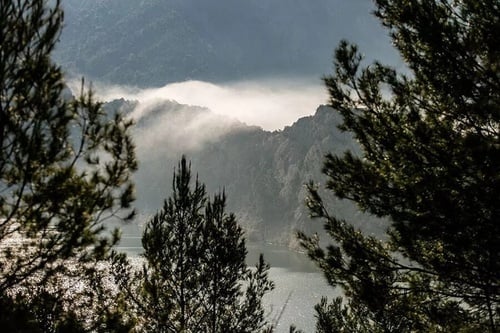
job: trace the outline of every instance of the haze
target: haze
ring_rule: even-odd
[[[94,83],[98,97],[104,101],[109,101],[121,98],[140,102],[140,106],[135,109],[132,116],[137,121],[147,114],[156,105],[166,100],[172,100],[182,104],[206,107],[215,114],[238,120],[248,125],[253,125],[261,127],[266,130],[280,130],[289,125],[301,117],[313,114],[319,105],[327,102],[327,94],[320,80],[288,79],[265,79],[257,81],[246,81],[221,84],[216,84],[200,81],[190,81],[168,84],[160,88],[141,89],[132,87]]]

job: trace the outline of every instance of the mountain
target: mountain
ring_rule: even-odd
[[[322,223],[310,221],[304,202],[306,194],[304,184],[311,180],[321,182],[324,178],[321,174],[323,157],[328,152],[340,154],[347,150],[359,153],[355,142],[349,135],[340,132],[337,128],[340,118],[330,107],[320,106],[314,115],[302,118],[283,130],[270,132],[254,126],[248,126],[236,120],[214,114],[206,108],[182,105],[172,101],[160,101],[155,104],[144,106],[137,102],[118,100],[105,106],[109,108],[120,108],[137,119],[135,135],[140,166],[136,179],[139,216],[138,222],[141,223],[162,206],[163,200],[170,195],[173,170],[182,154],[186,154],[192,165],[193,171],[199,175],[200,181],[206,184],[209,194],[224,189],[228,196],[228,210],[235,213],[251,241],[266,241],[289,246],[295,246],[294,230],[322,233]],[[352,221],[365,230],[377,234],[384,225],[372,217],[363,215],[349,202],[331,199],[332,208],[335,213]]]
[[[65,11],[65,27],[53,58],[72,74],[82,74],[93,80],[144,87],[161,86],[167,83],[194,79],[215,82],[252,79],[263,77],[320,77],[330,71],[332,51],[340,39],[347,38],[360,44],[361,50],[379,59],[392,61],[397,59],[385,34],[371,14],[373,4],[368,0],[347,1],[343,0],[269,0],[263,1],[203,0],[65,0],[63,4]]]

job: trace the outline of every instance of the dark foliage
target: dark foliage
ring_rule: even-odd
[[[131,173],[137,167],[132,143],[129,133],[130,122],[123,119],[119,113],[108,115],[94,99],[91,91],[83,90],[78,98],[68,98],[61,70],[49,59],[60,33],[63,17],[59,1],[28,0],[10,1],[1,0],[0,5],[0,290],[2,327],[9,327],[8,331],[58,331],[78,330],[83,324],[73,325],[77,319],[82,322],[87,313],[78,307],[79,302],[67,298],[74,293],[68,286],[80,276],[82,281],[95,274],[95,263],[107,257],[109,250],[118,238],[118,232],[106,233],[103,222],[111,218],[128,219],[134,214],[130,207],[133,198],[133,185],[130,179]],[[66,285],[60,283],[61,276],[67,278]]]
[[[164,203],[163,208],[146,225],[142,239],[145,262],[141,270],[135,272],[123,257],[116,257],[115,274],[119,287],[124,290],[129,302],[130,310],[138,319],[137,331],[145,332],[260,332],[266,325],[262,301],[264,294],[273,289],[273,284],[268,278],[268,266],[261,257],[255,269],[248,268],[245,262],[246,250],[242,229],[238,225],[234,215],[225,213],[225,194],[217,194],[210,200],[207,196],[204,185],[195,180],[194,187],[191,183],[191,170],[184,157],[173,176],[173,193]]]
[[[323,250],[315,239],[301,235],[303,244],[325,273],[330,283],[343,287],[348,300],[347,304],[318,305],[318,331],[341,332],[352,330],[384,332],[435,331],[439,332],[498,331],[500,292],[499,230],[500,166],[499,122],[500,118],[500,42],[500,5],[498,1],[378,0],[376,14],[390,33],[395,45],[408,66],[408,75],[399,74],[393,69],[378,63],[362,68],[362,58],[355,46],[343,41],[335,52],[335,74],[324,79],[331,95],[331,104],[343,117],[342,129],[353,133],[364,151],[361,158],[347,152],[342,156],[327,155],[323,170],[328,179],[326,185],[337,197],[355,201],[361,210],[390,220],[389,238],[387,242],[362,234],[347,222],[329,214],[314,185],[310,186],[309,208],[312,216],[324,219],[326,229],[336,243]]]

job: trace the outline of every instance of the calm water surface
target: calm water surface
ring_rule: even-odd
[[[280,333],[289,332],[289,325],[294,324],[305,332],[314,332],[315,321],[313,308],[320,300],[323,295],[332,298],[340,294],[327,284],[323,276],[304,254],[291,251],[285,248],[266,243],[248,243],[247,247],[248,251],[247,261],[248,265],[253,266],[257,263],[259,254],[263,252],[265,260],[271,264],[270,275],[271,279],[275,282],[276,288],[265,297],[269,321],[277,324],[275,332]],[[139,235],[123,234],[119,249],[133,256],[138,256],[142,251]]]

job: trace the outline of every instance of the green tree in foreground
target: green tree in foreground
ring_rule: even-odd
[[[331,285],[343,287],[347,300],[324,301],[317,306],[317,332],[498,332],[500,315],[500,249],[499,242],[500,220],[500,3],[496,0],[474,1],[408,0],[376,0],[376,15],[389,31],[395,45],[408,66],[409,74],[405,76],[378,62],[363,68],[362,58],[355,46],[343,41],[335,52],[335,74],[324,79],[330,94],[330,103],[343,117],[342,129],[353,133],[362,148],[362,157],[349,152],[341,156],[327,155],[323,170],[327,178],[326,187],[338,197],[356,202],[362,211],[390,220],[387,242],[364,234],[348,223],[330,214],[315,185],[309,185],[310,195],[307,204],[313,217],[324,219],[327,233],[334,239],[334,244],[323,250],[316,239],[300,235],[303,244],[311,257],[324,272]]]
[[[118,259],[115,264],[115,275],[120,288],[126,291],[130,304],[131,312],[137,316],[138,326],[137,330],[143,332],[259,332],[264,330],[266,325],[262,300],[263,295],[273,289],[273,284],[268,278],[268,266],[261,256],[255,270],[248,268],[245,262],[246,250],[242,229],[237,223],[234,215],[225,213],[225,194],[215,195],[211,200],[207,197],[205,186],[196,181],[192,185],[190,167],[183,156],[173,178],[173,193],[164,203],[163,209],[156,214],[146,225],[142,239],[145,262],[141,270],[135,273],[123,257]]]
[[[131,124],[118,114],[110,116],[105,114],[90,92],[82,92],[80,97],[70,100],[64,97],[64,83],[61,70],[51,62],[50,55],[60,34],[63,16],[59,1],[31,0],[0,0],[0,287],[1,327],[9,327],[9,331],[23,330],[32,331],[58,331],[84,313],[78,311],[78,304],[82,304],[82,311],[90,313],[87,302],[92,303],[88,286],[79,290],[70,288],[76,282],[92,282],[97,274],[94,268],[97,261],[106,258],[110,247],[116,242],[118,234],[104,233],[104,221],[115,217],[127,219],[132,216],[133,187],[130,176],[137,166],[129,130]],[[79,294],[88,298],[77,300],[71,296]],[[68,313],[68,318],[58,319]]]

